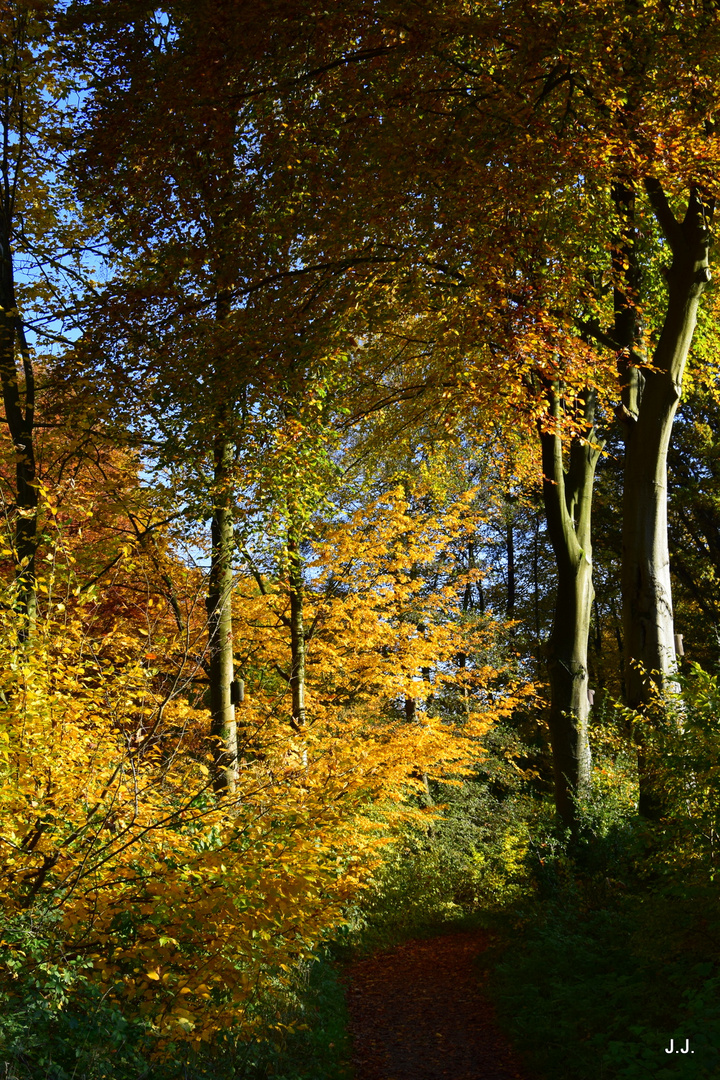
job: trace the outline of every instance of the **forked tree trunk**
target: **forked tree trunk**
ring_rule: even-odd
[[[586,792],[590,783],[591,758],[588,737],[588,641],[593,599],[591,532],[591,503],[595,468],[600,453],[593,426],[594,414],[594,392],[586,391],[583,404],[589,431],[586,439],[574,437],[570,446],[567,470],[564,465],[560,428],[562,405],[557,387],[549,391],[551,427],[541,432],[543,472],[543,493],[548,529],[557,565],[557,587],[553,625],[546,652],[550,686],[549,722],[552,748],[556,806],[559,817],[567,827],[574,829],[576,824],[576,800]]]
[[[215,440],[214,455],[214,502],[211,529],[211,566],[207,600],[211,729],[214,762],[213,785],[218,793],[234,793],[236,784],[237,738],[234,706],[232,701],[233,667],[233,636],[232,607],[234,538],[232,512],[232,480],[233,446],[222,430]]]
[[[652,358],[652,366],[644,371],[638,394],[622,409],[625,422],[625,447],[622,578],[626,692],[628,706],[652,717],[653,709],[668,687],[675,663],[674,632],[667,529],[667,454],[700,299],[709,280],[710,208],[693,189],[683,221],[677,221],[658,182],[648,180],[646,187],[655,215],[672,253],[672,262],[666,273],[668,293],[664,324]],[[656,770],[640,729],[638,735],[640,798],[640,814],[655,818],[662,813],[662,796],[656,780]]]

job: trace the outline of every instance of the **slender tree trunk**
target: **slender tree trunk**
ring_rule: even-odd
[[[302,570],[302,561],[298,537],[291,527],[288,537],[290,604],[291,658],[290,683],[292,705],[292,727],[299,732],[306,724],[305,686],[306,676],[306,641],[304,623],[304,584]]]
[[[8,38],[4,41],[0,63],[0,370],[5,418],[16,455],[16,470],[14,520],[16,607],[21,617],[19,636],[21,641],[29,640],[35,624],[37,603],[36,558],[38,542],[37,529],[38,494],[34,445],[35,407],[34,373],[22,319],[19,313],[15,289],[13,244],[16,231],[16,202],[18,185],[25,162],[27,142],[25,83],[31,72],[23,70],[21,58],[28,44],[30,16],[21,4],[9,8]]]
[[[534,621],[535,639],[537,645],[540,641],[540,623],[539,600],[539,513],[535,515],[533,542],[533,603]]]
[[[34,421],[35,397],[34,374],[22,322],[17,310],[14,282],[13,263],[9,237],[6,230],[2,238],[2,261],[0,271],[0,369],[5,417],[16,455],[16,485],[14,515],[15,574],[17,594],[17,609],[21,616],[20,639],[28,640],[35,624],[37,601],[36,567],[38,494],[34,445]],[[19,354],[22,367],[23,389],[16,359]]]
[[[560,426],[562,407],[557,386],[550,391],[550,414],[552,426],[541,433],[543,469],[543,494],[549,534],[556,559],[557,585],[553,626],[546,652],[550,686],[549,722],[553,757],[556,808],[563,823],[574,830],[576,821],[576,798],[587,790],[590,778],[591,761],[588,737],[588,641],[593,600],[591,532],[591,504],[594,475],[599,453],[594,430],[594,391],[585,391],[584,412],[590,428],[586,441],[575,437],[571,442],[567,472],[564,466]]]
[[[700,299],[709,279],[710,209],[693,189],[683,221],[677,221],[659,184],[651,180],[645,184],[654,211],[672,253],[672,262],[666,273],[668,292],[665,319],[650,367],[643,372],[638,394],[624,403],[625,451],[623,512],[623,556],[622,575],[624,660],[627,702],[630,707],[644,712],[651,718],[659,695],[666,690],[675,665],[674,633],[667,530],[667,454]],[[662,814],[662,797],[655,779],[655,769],[640,729],[638,745],[641,814],[654,818]]]
[[[232,702],[233,664],[233,634],[232,611],[233,572],[232,565],[234,546],[232,511],[232,468],[234,448],[224,431],[226,417],[222,417],[214,449],[214,503],[211,530],[212,545],[211,566],[207,603],[208,618],[211,733],[213,740],[214,772],[213,782],[216,792],[234,792],[236,784],[237,738],[234,706]]]
[[[516,594],[516,573],[515,558],[514,525],[512,513],[509,507],[507,511],[506,536],[507,562],[507,589],[506,618],[513,619],[515,614]]]

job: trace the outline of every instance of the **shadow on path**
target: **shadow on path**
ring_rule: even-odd
[[[530,1080],[495,1023],[492,1006],[482,993],[475,958],[488,946],[489,934],[478,930],[444,935],[427,940],[412,941],[351,964],[345,975],[356,1080]]]

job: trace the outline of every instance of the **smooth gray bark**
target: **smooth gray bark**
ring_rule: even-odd
[[[222,431],[215,439],[214,454],[214,502],[211,529],[211,566],[207,600],[211,731],[214,763],[213,786],[218,793],[234,793],[236,784],[237,740],[235,711],[231,696],[234,673],[233,666],[233,634],[232,611],[234,536],[232,514],[232,467],[234,447]]]
[[[591,758],[588,737],[588,640],[593,599],[591,531],[591,503],[595,469],[600,450],[594,428],[594,392],[587,391],[582,402],[589,430],[586,438],[574,437],[571,442],[566,469],[560,427],[562,408],[559,391],[556,387],[549,391],[550,425],[541,431],[543,474],[543,494],[548,530],[556,559],[557,585],[553,626],[545,651],[550,684],[549,722],[552,748],[556,806],[558,814],[565,825],[574,829],[576,821],[576,800],[586,792],[590,782]]]
[[[628,706],[651,715],[658,699],[667,689],[675,664],[674,629],[667,529],[667,455],[700,300],[709,280],[710,208],[695,190],[691,191],[683,221],[677,220],[658,181],[646,181],[647,194],[673,257],[667,272],[667,305],[661,333],[652,357],[652,366],[643,370],[638,391],[624,402],[625,442],[622,579],[626,693]],[[638,728],[640,813],[653,818],[662,812],[662,799],[641,732]],[[637,383],[637,371],[629,373]]]

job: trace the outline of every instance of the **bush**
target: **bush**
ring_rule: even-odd
[[[651,824],[635,814],[630,755],[608,728],[600,732],[593,791],[580,808],[580,833],[573,841],[550,830],[535,834],[527,852],[528,871],[534,881],[534,902],[526,904],[520,924],[515,920],[494,975],[494,992],[500,1013],[513,1037],[539,1074],[551,1080],[639,1080],[676,1077],[686,1080],[707,1080],[720,1074],[720,917],[717,900],[715,831],[720,803],[718,784],[720,690],[717,679],[696,669],[682,679],[685,691],[678,724],[670,717],[651,736],[669,816]],[[688,1039],[692,1053],[681,1053]],[[675,1053],[665,1054],[673,1038]]]
[[[117,1004],[109,1003],[90,977],[92,962],[64,955],[54,932],[59,920],[51,915],[20,914],[0,917],[0,1062],[4,1062],[6,1075],[21,1080],[125,1080],[134,1080],[149,1074],[145,1058],[146,1026],[140,1021],[128,1021]]]
[[[494,975],[495,995],[500,1011],[516,1042],[542,1076],[558,1080],[652,1080],[658,1077],[682,1077],[686,1080],[709,1080],[720,1072],[720,1012],[718,966],[712,963],[696,964],[694,956],[664,956],[652,948],[645,932],[641,897],[632,897],[605,909],[584,911],[581,892],[574,897],[567,895],[538,924],[526,928],[525,933],[508,948]],[[671,1037],[681,1049],[689,1038],[693,1055],[665,1055]]]
[[[435,783],[432,787],[436,805],[429,809],[426,826],[405,826],[385,851],[385,856],[359,906],[358,915],[361,936],[366,946],[388,943],[481,912],[486,916],[491,911],[508,907],[522,896],[528,887],[525,855],[530,841],[529,818],[537,812],[533,800],[518,790],[497,795],[485,779],[474,778],[457,785]]]

